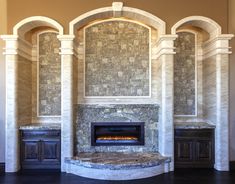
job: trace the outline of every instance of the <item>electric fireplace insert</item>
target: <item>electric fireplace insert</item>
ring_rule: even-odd
[[[128,145],[144,145],[144,122],[92,122],[91,125],[91,145],[94,146],[108,146],[113,145],[111,146]]]

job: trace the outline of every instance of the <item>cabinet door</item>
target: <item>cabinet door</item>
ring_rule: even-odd
[[[195,156],[195,160],[198,161],[209,161],[207,162],[213,161],[213,152],[212,141],[208,140],[197,140],[195,144],[195,152],[196,152]]]
[[[34,140],[36,141],[23,141],[22,144],[23,144],[22,147],[23,148],[22,151],[22,161],[23,161],[31,162],[40,161],[40,141]]]
[[[175,161],[178,162],[192,162],[193,160],[193,142],[192,140],[182,139],[176,139],[175,142]]]
[[[42,141],[41,144],[41,161],[44,162],[54,162],[52,161],[56,162],[59,162],[60,160],[60,141],[56,140],[52,140],[48,141],[49,140],[45,141]]]

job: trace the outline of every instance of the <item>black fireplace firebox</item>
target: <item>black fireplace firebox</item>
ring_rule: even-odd
[[[94,146],[111,146],[130,145],[144,145],[144,122],[92,122],[91,125],[91,145]]]

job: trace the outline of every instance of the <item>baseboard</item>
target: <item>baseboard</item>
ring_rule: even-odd
[[[5,163],[0,163],[0,173],[5,172]]]
[[[235,161],[230,161],[230,170],[231,170],[235,171]]]

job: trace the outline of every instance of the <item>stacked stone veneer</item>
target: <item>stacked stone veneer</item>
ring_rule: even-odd
[[[150,96],[150,79],[149,75],[150,71],[150,29],[142,25],[132,22],[120,20],[113,20],[99,23],[85,28],[85,96]]]
[[[208,120],[210,122],[214,124],[216,123],[217,119],[217,112],[216,107],[217,109],[216,86],[216,57],[214,56],[209,58],[208,58],[203,61],[203,102],[203,108],[204,118]]]
[[[195,115],[196,108],[195,107],[196,102],[195,101],[195,66],[195,34],[187,32],[178,32],[178,37],[175,41],[176,53],[174,60],[174,114],[177,115]]]
[[[31,122],[32,114],[32,65],[31,61],[21,56],[18,56],[18,62],[17,60],[18,70],[17,82],[18,92],[17,102],[18,104],[18,124],[22,124]]]
[[[57,116],[61,115],[61,62],[59,52],[60,45],[60,41],[57,38],[57,33],[50,32],[46,32],[39,35],[39,85],[39,89],[38,110],[39,116]]]
[[[75,108],[76,127],[75,144],[75,153],[82,152],[144,152],[154,152],[158,151],[158,132],[157,128],[158,122],[158,112],[159,108],[158,105],[152,104],[126,104],[104,105],[98,105],[92,104],[88,105],[82,104],[78,104]],[[134,122],[145,122],[145,146],[91,146],[91,122],[127,122],[125,123]]]

